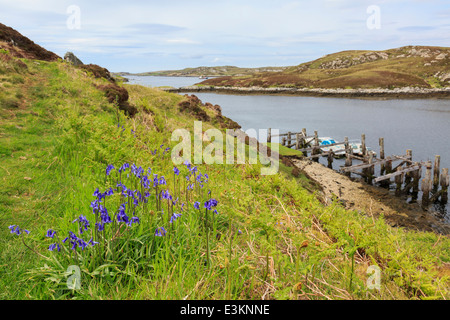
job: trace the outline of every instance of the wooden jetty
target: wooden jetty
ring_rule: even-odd
[[[320,145],[317,131],[312,135],[308,135],[305,128],[298,132],[290,132],[272,135],[269,127],[267,138],[268,143],[272,142],[272,138],[277,137],[281,138],[281,145],[290,148],[294,148],[302,153],[306,159],[318,162],[320,157],[326,157],[328,167],[333,169],[333,158],[338,157],[345,157],[345,166],[340,166],[339,171],[347,176],[356,175],[361,177],[369,184],[377,184],[382,187],[389,188],[393,182],[395,186],[395,194],[399,196],[408,194],[416,201],[420,190],[422,194],[422,204],[424,208],[438,200],[444,204],[448,202],[448,189],[450,180],[448,168],[443,168],[440,172],[440,155],[435,155],[434,168],[432,161],[413,161],[412,150],[408,149],[404,155],[397,155],[385,156],[384,145],[384,138],[379,138],[379,151],[378,156],[366,146],[365,134],[361,134],[361,154],[354,155],[348,137],[345,137],[344,141],[326,145]],[[340,145],[344,145],[344,150],[337,152],[331,150],[326,152],[321,149]],[[374,173],[379,165],[378,176]],[[421,177],[424,170],[424,178]]]

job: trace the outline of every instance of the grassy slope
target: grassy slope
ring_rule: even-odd
[[[198,165],[199,171],[209,173],[208,187],[219,202],[209,243],[211,250],[211,265],[204,267],[206,247],[202,226],[191,204],[179,221],[177,229],[159,243],[160,247],[149,260],[138,256],[138,245],[125,252],[123,259],[116,267],[94,268],[88,259],[81,263],[83,267],[82,288],[74,293],[64,287],[66,267],[75,262],[47,250],[50,240],[45,235],[47,228],[54,228],[64,233],[74,228],[71,222],[81,214],[93,218],[89,205],[96,187],[105,188],[105,168],[109,164],[135,163],[167,177],[169,187],[173,182],[173,165],[168,157],[162,155],[160,145],[173,147],[177,142],[171,141],[171,132],[178,128],[192,129],[194,120],[191,115],[180,113],[176,105],[184,97],[138,86],[127,86],[131,101],[141,110],[134,119],[127,119],[92,85],[104,82],[61,62],[50,63],[25,60],[26,68],[16,60],[9,60],[3,55],[0,60],[1,107],[0,130],[0,154],[2,183],[0,189],[0,298],[5,299],[293,299],[372,299],[449,298],[450,239],[430,233],[415,232],[388,227],[381,218],[375,221],[363,213],[347,211],[336,204],[325,208],[308,189],[309,185],[304,177],[294,178],[284,166],[279,174],[268,176],[259,175],[261,165]],[[132,243],[154,243],[155,213],[151,210],[133,234]],[[13,223],[31,231],[25,238],[31,248],[47,257],[53,257],[50,262],[26,249],[19,238],[9,233],[8,227]],[[369,290],[366,285],[368,266],[374,264],[381,268],[381,290]],[[214,126],[209,123],[203,123],[203,131]],[[156,156],[149,152],[155,149],[160,150]]]
[[[262,73],[237,77],[224,77],[206,80],[200,83],[204,85],[229,86],[240,86],[244,87],[253,86],[267,87],[278,86],[288,87],[333,88],[388,88],[412,86],[419,87],[441,87],[449,84],[439,78],[439,73],[448,73],[450,69],[450,49],[437,47],[402,47],[402,48],[371,52],[372,51],[345,51],[328,55],[313,61],[288,68],[282,72],[270,73]],[[448,54],[442,59],[436,59],[441,53]],[[372,61],[370,56],[376,57]],[[386,56],[385,60],[381,55]],[[379,55],[377,58],[374,54]]]

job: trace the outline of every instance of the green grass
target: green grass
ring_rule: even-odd
[[[184,96],[138,86],[125,85],[130,94],[130,100],[140,111],[132,120],[119,112],[94,85],[105,81],[86,76],[84,72],[61,62],[49,63],[24,60],[28,71],[7,71],[19,73],[24,81],[3,91],[0,98],[2,114],[0,121],[0,167],[2,182],[0,189],[0,296],[4,299],[335,299],[449,299],[449,285],[450,239],[431,233],[415,232],[388,226],[382,218],[375,220],[365,214],[345,210],[336,203],[326,207],[316,198],[315,190],[304,176],[292,176],[292,168],[281,164],[279,173],[271,176],[260,176],[261,164],[198,164],[198,171],[209,174],[209,181],[202,189],[198,184],[188,194],[183,177],[176,179],[168,153],[162,156],[162,150],[169,145],[172,149],[178,142],[170,140],[174,129],[183,128],[193,132],[194,120],[191,115],[180,112],[177,106]],[[167,188],[181,200],[174,208],[180,210],[181,202],[185,202],[186,208],[174,224],[168,224],[153,195],[146,206],[139,206],[136,213],[142,221],[123,231],[122,237],[112,241],[112,229],[98,236],[103,244],[77,252],[49,252],[48,247],[54,240],[45,236],[48,229],[54,229],[61,238],[78,228],[72,221],[83,214],[94,224],[94,216],[90,207],[94,190],[115,187],[118,169],[124,163],[133,163],[167,178]],[[207,189],[218,201],[217,214],[210,214],[206,223],[205,211],[193,209],[193,200],[203,201],[208,198]],[[80,290],[69,290],[66,285],[69,265],[79,265],[82,277]],[[367,288],[367,269],[372,264],[381,268],[381,290]],[[31,232],[23,237],[29,248],[25,247],[21,238],[10,233],[8,227],[14,224]],[[122,199],[116,194],[107,199],[107,208],[114,213]],[[20,91],[19,106],[12,108],[5,100]],[[155,228],[164,225],[168,231],[166,237],[155,237]],[[105,169],[110,163],[116,167],[105,180]],[[213,121],[203,123],[203,131],[216,127]],[[286,155],[294,151],[280,148],[280,153]],[[179,165],[180,170],[186,175],[186,166]],[[125,184],[135,184],[132,177]]]

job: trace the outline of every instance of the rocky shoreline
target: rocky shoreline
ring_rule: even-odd
[[[243,94],[248,95],[252,94],[285,95],[328,97],[361,98],[388,98],[393,99],[410,98],[431,99],[429,98],[450,99],[450,87],[440,88],[423,88],[409,87],[389,89],[376,88],[372,89],[344,89],[338,88],[334,89],[318,88],[298,88],[276,87],[267,88],[261,87],[233,87],[211,86],[188,86],[177,88],[162,88],[162,90],[179,93],[196,92],[212,92],[230,94]]]

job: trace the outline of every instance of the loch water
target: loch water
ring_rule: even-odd
[[[346,136],[351,140],[360,140],[363,133],[366,137],[366,144],[375,151],[379,152],[379,138],[384,137],[385,155],[405,155],[408,148],[412,150],[413,161],[421,161],[434,160],[435,155],[441,155],[440,168],[450,168],[450,100],[442,99],[360,99],[292,96],[284,95],[242,95],[195,92],[194,94],[204,103],[209,102],[221,106],[223,115],[232,119],[241,125],[243,131],[253,129],[258,133],[255,137],[262,141],[266,141],[266,128],[278,129],[280,133],[293,132],[298,132],[305,127],[309,135],[317,131],[320,137],[330,137],[337,141],[343,141]],[[171,86],[176,87],[189,86],[202,81],[194,77],[154,77],[150,76],[142,77],[134,76],[129,78],[131,83],[155,87],[160,86]],[[450,204],[442,206],[436,203],[435,208],[446,222],[450,223]],[[325,159],[320,159],[321,163],[326,163]],[[334,166],[340,165],[338,160]]]

